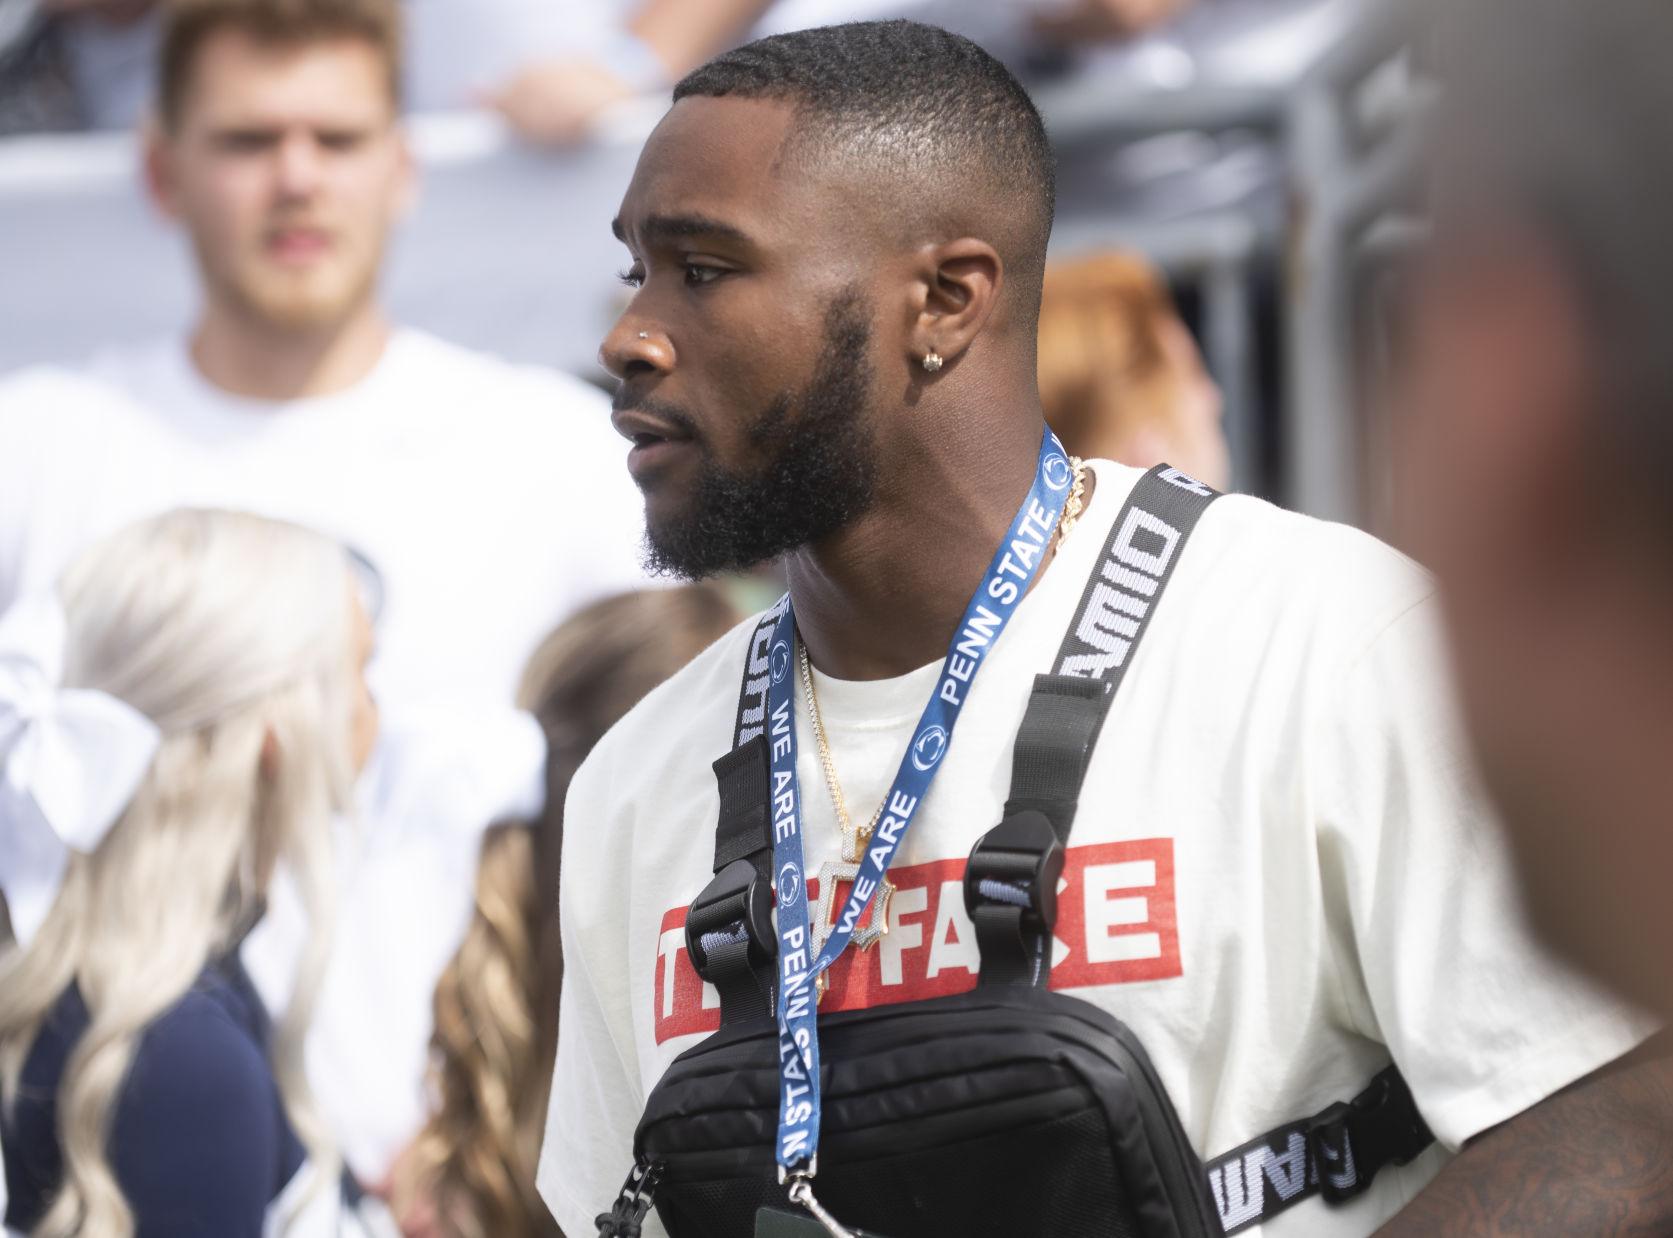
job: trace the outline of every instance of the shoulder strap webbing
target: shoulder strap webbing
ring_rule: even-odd
[[[1390,1066],[1374,1078],[1369,1086],[1350,1102],[1333,1104],[1313,1117],[1279,1127],[1207,1163],[1211,1191],[1225,1234],[1232,1235],[1271,1219],[1306,1199],[1319,1196],[1332,1205],[1344,1202],[1366,1191],[1377,1173],[1388,1164],[1406,1164],[1427,1148],[1434,1138],[1419,1112],[1409,1087],[1395,1066]]]
[[[965,892],[981,955],[980,983],[1048,984],[1056,887],[1090,757],[1108,710],[1189,536],[1216,493],[1174,470],[1162,467],[1141,478],[1117,520],[1050,674],[1038,676],[1015,744],[1011,785],[1003,822],[978,843],[966,872]],[[1402,1075],[1391,1065],[1355,1098],[1274,1130],[1208,1163],[1211,1191],[1227,1235],[1247,1229],[1316,1194],[1334,1205],[1363,1193],[1383,1166],[1408,1163],[1434,1140]]]
[[[1056,920],[1056,888],[1086,771],[1105,718],[1193,530],[1218,493],[1172,467],[1160,466],[1141,477],[1117,516],[1049,674],[1037,676],[1014,746],[1012,778],[1001,824],[978,841],[965,870],[965,895],[981,958],[980,984],[1049,984],[1051,932]]]
[[[720,994],[723,1026],[773,1013],[776,1007],[776,939],[771,922],[773,881],[770,797],[770,755],[767,737],[767,694],[771,675],[770,638],[781,613],[782,602],[763,614],[751,635],[736,715],[733,748],[713,763],[720,796],[715,838],[714,877],[689,907],[686,924],[687,949],[694,970]]]

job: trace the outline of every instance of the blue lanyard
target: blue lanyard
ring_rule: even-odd
[[[768,697],[780,976],[777,1012],[781,1069],[777,1160],[784,1171],[810,1172],[817,1148],[821,1115],[815,981],[840,957],[884,876],[939,768],[973,680],[1034,579],[1067,498],[1074,474],[1062,447],[1048,428],[1043,436],[1034,483],[966,611],[928,703],[884,803],[884,809],[847,898],[822,949],[813,958],[799,804],[792,668],[796,633],[792,606],[787,595],[772,636]]]

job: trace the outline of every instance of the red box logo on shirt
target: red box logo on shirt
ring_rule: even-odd
[[[1152,839],[1070,847],[1060,884],[1051,989],[1064,990],[1181,977],[1172,839]],[[851,946],[831,969],[830,989],[819,1008],[827,1012],[944,996],[975,988],[979,963],[973,928],[963,906],[963,858],[890,870],[896,889],[890,904],[890,932],[864,954]],[[659,1044],[675,1036],[713,1032],[720,1024],[719,997],[695,975],[685,948],[685,907],[668,910],[663,919],[655,971],[655,1038]],[[808,896],[816,911],[818,881],[810,878]]]

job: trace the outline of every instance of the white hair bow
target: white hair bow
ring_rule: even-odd
[[[39,929],[56,899],[71,851],[93,852],[125,809],[149,769],[162,735],[154,723],[130,706],[102,692],[61,687],[68,628],[62,607],[55,597],[35,597],[19,603],[0,616],[0,890],[4,891],[15,937],[25,947]]]

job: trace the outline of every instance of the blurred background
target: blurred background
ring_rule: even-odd
[[[1163,274],[1220,396],[1233,485],[1318,515],[1381,529],[1387,512],[1385,429],[1362,392],[1380,351],[1374,324],[1397,257],[1419,232],[1412,212],[1416,125],[1429,99],[1409,67],[1406,5],[1390,0],[648,0],[409,0],[407,104],[424,181],[419,207],[400,232],[385,281],[393,317],[471,347],[601,380],[595,348],[623,301],[622,254],[607,229],[644,137],[665,107],[666,84],[624,55],[667,28],[697,56],[760,32],[895,14],[933,21],[972,35],[1019,72],[1035,94],[1061,156],[1056,258],[1067,262],[1114,250],[1144,258]],[[0,374],[34,362],[78,362],[101,348],[179,333],[194,308],[193,272],[182,238],[151,211],[139,186],[137,133],[149,94],[155,20],[150,0],[0,0]]]

